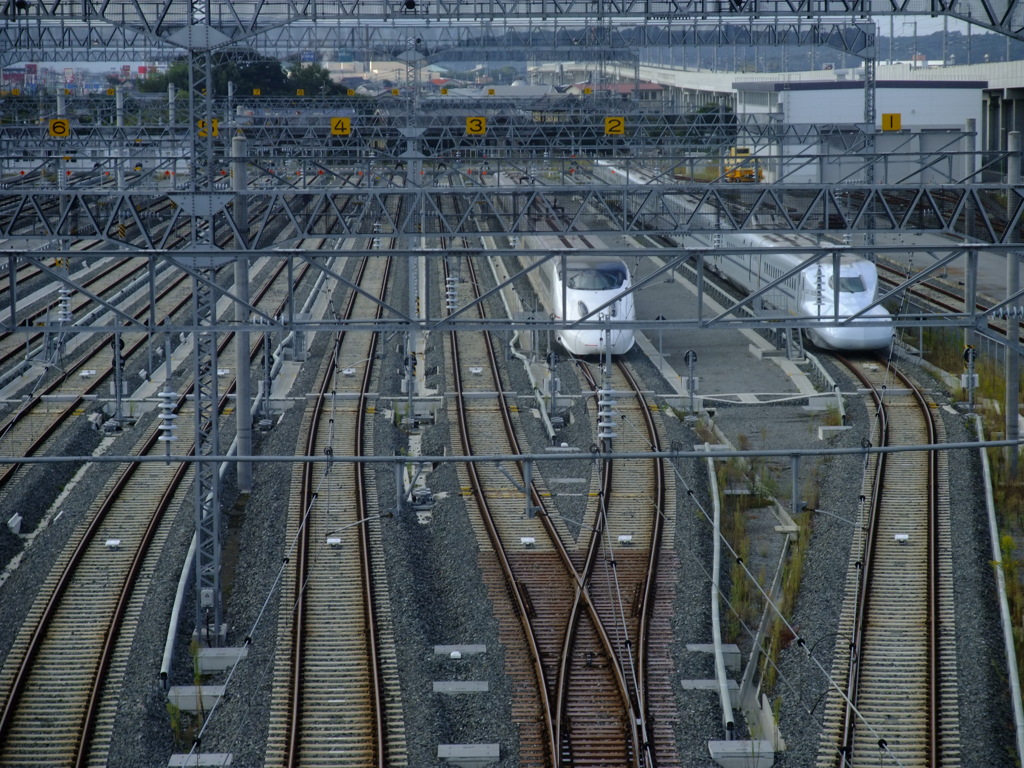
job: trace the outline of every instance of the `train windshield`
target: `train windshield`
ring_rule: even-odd
[[[860,275],[848,275],[846,276],[840,275],[839,280],[839,291],[843,293],[859,293],[867,290]],[[834,290],[835,286],[834,277],[830,277],[829,282],[829,287]]]
[[[570,289],[577,290],[602,291],[620,288],[627,280],[628,274],[624,265],[611,263],[594,266],[580,267],[570,266],[567,270],[566,286]]]

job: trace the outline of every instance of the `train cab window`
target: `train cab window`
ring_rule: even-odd
[[[860,275],[844,276],[840,275],[839,280],[839,291],[845,293],[857,293],[866,291],[866,288]],[[834,276],[829,278],[829,287],[835,289]]]
[[[626,279],[626,272],[615,264],[606,267],[570,269],[568,273],[567,287],[576,290],[599,291],[611,290],[622,286]]]

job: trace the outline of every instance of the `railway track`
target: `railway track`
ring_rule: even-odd
[[[673,613],[677,565],[672,543],[675,505],[674,477],[657,461],[602,459],[599,503],[591,505],[582,523],[568,523],[590,538],[591,553],[577,554],[576,570],[583,572],[596,551],[604,548],[597,568],[604,571],[589,582],[589,592],[602,619],[614,632],[638,720],[643,765],[679,765],[674,725],[680,720],[671,684],[674,663],[671,650],[673,632],[669,621]],[[658,450],[661,442],[652,413],[658,409],[648,404],[635,378],[620,360],[608,369],[606,379],[599,382],[594,365],[577,358],[578,369],[594,393],[597,418],[614,437],[603,442],[606,452]],[[598,245],[583,236],[577,244],[565,236],[553,237],[566,248],[598,249]],[[576,539],[562,539],[571,551],[577,550]],[[534,282],[534,290],[540,292],[544,287]],[[530,265],[520,258],[521,268]]]
[[[619,471],[618,483],[625,487],[629,469],[615,471],[615,460],[605,460],[600,478],[592,475],[591,504],[583,523],[563,518],[549,508],[549,494],[538,471],[527,473],[525,466],[495,467],[488,464],[469,464],[459,467],[464,496],[479,509],[473,520],[482,553],[481,567],[505,641],[508,673],[514,682],[513,714],[520,729],[519,765],[653,765],[653,739],[647,732],[646,660],[650,645],[641,637],[649,625],[653,580],[652,552],[659,550],[661,531],[657,511],[663,511],[664,477],[660,485],[647,473],[639,481],[657,501],[640,513],[651,532],[639,534],[636,501],[626,489],[617,509],[634,508],[630,519],[609,524],[614,472]],[[450,385],[457,391],[458,418],[453,420],[453,440],[467,454],[522,453],[514,420],[515,409],[503,395],[491,334],[454,332],[449,336],[453,362]],[[458,304],[476,300],[480,293],[471,262],[467,264],[467,279],[458,284]],[[658,438],[647,433],[646,447]],[[659,632],[660,643],[672,633]],[[635,532],[620,533],[620,524]]]
[[[960,761],[950,534],[946,454],[940,451],[910,451],[871,455],[867,462],[861,520],[857,526],[838,633],[849,642],[838,642],[832,677],[844,691],[842,698],[833,688],[827,700],[818,759],[818,766],[957,766]],[[846,363],[875,398],[877,420],[872,442],[882,446],[939,444],[945,439],[941,422],[933,413],[935,406],[911,380],[880,363]]]
[[[115,337],[107,334],[74,361],[68,361],[66,372],[41,388],[0,426],[0,445],[6,455],[24,457],[38,454],[63,425],[82,413],[87,398],[98,393],[114,373],[111,344]],[[163,287],[158,295],[156,312],[161,318],[161,324],[178,312],[186,308],[191,300],[190,282],[184,274],[177,279]],[[125,345],[121,353],[125,359],[144,348],[147,342],[147,334],[139,332],[128,332],[120,336]],[[0,497],[22,464],[0,464]],[[150,307],[145,307],[134,314],[137,319],[143,319],[150,313]]]
[[[53,366],[51,381],[38,389],[12,416],[0,425],[0,445],[7,456],[33,456],[73,417],[81,414],[86,399],[96,394],[116,374],[112,350],[116,336],[108,334],[83,343],[83,349],[74,360],[57,360],[62,364]],[[125,258],[105,265],[86,281],[91,293],[107,296],[108,301],[122,300],[121,311],[132,315],[137,321],[153,322],[156,329],[190,304],[191,292],[187,274],[157,273],[157,281],[168,281],[154,297],[158,305],[149,305],[150,295],[144,292],[145,284],[128,295],[126,284],[134,276],[148,276],[146,264]],[[23,346],[38,341],[42,334],[33,334],[25,341],[20,340],[21,333],[0,335],[0,366],[9,365],[21,357]],[[120,335],[121,355],[124,361],[144,348],[150,340],[146,332],[128,331]],[[21,466],[15,464],[0,465],[0,494]],[[82,293],[72,306],[72,312],[94,305],[92,297]],[[29,316],[25,323],[48,314],[56,303],[52,301]],[[269,281],[265,290],[270,290],[276,278],[284,272],[284,263],[274,266],[274,278]],[[82,241],[86,248],[96,245],[98,241]],[[306,241],[305,247],[323,241]]]
[[[648,746],[643,765],[673,766],[681,764],[674,731],[679,718],[671,683],[674,667],[671,649],[674,634],[671,625],[677,570],[673,544],[675,513],[675,479],[659,460],[610,458],[616,449],[625,452],[662,451],[661,437],[653,416],[657,407],[648,403],[638,382],[623,361],[615,361],[604,382],[598,380],[591,366],[577,361],[598,402],[598,420],[613,425],[614,436],[605,441],[606,457],[602,462],[602,499],[596,510],[605,517],[603,524],[592,527],[603,531],[602,544],[611,555],[603,589],[590,591],[601,616],[609,626],[618,625],[618,651],[628,664],[628,678],[641,722],[642,742]]]
[[[380,508],[365,465],[348,462],[327,465],[300,462],[294,471],[287,535],[295,547],[295,565],[281,585],[284,598],[278,622],[279,645],[274,670],[274,687],[266,759],[266,766],[333,765],[400,766],[408,764],[394,639],[389,618],[391,612],[380,535],[381,520],[391,515]],[[371,389],[379,339],[376,333],[347,331],[340,334],[324,371],[319,393],[303,416],[306,455],[364,455],[373,450]],[[363,259],[355,281],[368,294],[383,298],[389,282],[391,259]],[[344,317],[382,316],[385,309],[362,293],[351,291]]]
[[[33,284],[44,272],[37,265],[13,254],[9,254],[6,259],[0,260],[0,307],[10,306],[11,285],[12,277],[18,292],[24,290],[25,286]]]
[[[967,306],[963,289],[938,279],[934,279],[915,284],[908,292],[915,302],[936,308],[941,311],[956,314],[969,313],[973,309]],[[905,268],[899,269],[892,265],[879,262],[877,266],[880,278],[888,288],[904,283],[909,276]],[[989,329],[1005,337],[1008,325],[1004,318],[992,318],[986,323]],[[979,313],[987,312],[991,305],[987,303],[990,299],[976,302],[973,311]],[[1024,335],[1019,335],[1018,342],[1024,340]]]
[[[161,462],[146,463],[128,462],[107,483],[103,496],[81,523],[44,584],[0,670],[3,708],[0,712],[0,765],[104,765],[121,683],[145,595],[176,511],[190,499],[191,466],[183,462],[172,472]],[[253,299],[268,312],[280,312],[285,302],[269,281]],[[135,455],[164,455],[156,424],[139,440]],[[179,441],[186,453],[191,439],[192,418],[181,418]],[[189,413],[188,384],[179,392],[177,406],[182,416]],[[224,337],[220,354],[229,356],[235,337],[233,333]],[[221,408],[235,383],[225,379]],[[261,339],[251,339],[250,355],[260,349]]]
[[[553,606],[572,600],[575,583],[564,574],[545,576],[545,572],[558,571],[557,557],[552,547],[544,544],[547,535],[538,517],[525,515],[526,499],[500,467],[457,465],[460,487],[468,505],[480,507],[479,513],[469,515],[481,550],[480,566],[505,646],[506,668],[513,685],[512,715],[519,728],[519,764],[525,767],[554,765],[560,748],[555,729],[554,711],[549,701],[549,677],[556,674],[551,665],[541,659],[558,655],[555,648],[545,648],[534,629],[543,613],[550,622],[558,622],[558,613]],[[448,390],[459,392],[458,418],[451,418],[453,445],[460,446],[463,453],[510,453],[513,449],[506,431],[494,428],[508,404],[494,396],[500,388],[488,355],[489,340],[485,335],[452,333],[449,337],[451,367],[448,372]],[[518,572],[513,570],[511,550],[532,544],[531,565],[522,563]],[[467,303],[474,295],[463,282],[458,283],[458,304]],[[508,522],[499,529],[496,519],[500,516]],[[545,604],[538,601],[547,593]]]
[[[85,308],[95,308],[94,296],[113,298],[131,280],[145,275],[146,266],[131,259],[124,259],[97,265],[89,274],[75,278],[82,289],[68,293],[67,307],[72,317],[80,316]],[[56,323],[55,319],[61,308],[58,285],[51,283],[47,288],[35,293],[41,300],[32,302],[32,308],[17,307],[17,325],[22,328],[28,328],[45,323]],[[0,368],[6,368],[13,362],[28,356],[28,351],[45,336],[42,332],[31,332],[27,334],[23,331],[0,333]],[[80,249],[72,252],[74,256],[100,244],[98,240],[76,243]],[[4,306],[4,314],[10,317],[10,302]],[[23,303],[26,298],[19,295],[19,303]]]

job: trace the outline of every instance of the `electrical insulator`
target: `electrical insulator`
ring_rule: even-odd
[[[177,427],[174,422],[178,417],[174,411],[176,404],[177,393],[170,391],[167,391],[158,393],[161,399],[159,404],[160,412],[159,416],[160,422],[157,428],[161,433],[158,442],[172,442],[177,439],[175,433]]]
[[[992,316],[1001,319],[1020,319],[1024,318],[1024,305],[1002,307],[992,312]]]
[[[612,397],[613,392],[608,390],[599,390],[598,394],[599,398],[598,403],[598,435],[600,439],[611,439],[617,437],[617,434],[614,430],[615,423],[613,418],[619,414],[613,410],[617,403]]]
[[[452,276],[446,277],[446,289],[445,293],[447,310],[451,312],[455,310],[457,306],[457,292],[458,278]]]
[[[58,303],[58,322],[63,324],[70,323],[72,319],[71,304],[71,295],[73,291],[68,288],[60,288],[59,293],[60,297]]]

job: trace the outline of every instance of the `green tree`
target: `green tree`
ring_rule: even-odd
[[[288,68],[287,86],[290,94],[294,95],[298,89],[303,89],[306,96],[319,96],[336,95],[340,93],[340,87],[331,80],[329,73],[322,65],[316,63],[303,66],[298,62],[290,62]]]
[[[251,95],[254,88],[259,88],[262,95],[287,95],[289,87],[286,74],[279,60],[256,55],[231,52],[214,54],[212,62],[212,78],[214,95],[226,97],[228,81],[236,85],[236,93],[242,96]],[[169,66],[166,75],[149,77],[145,81],[145,92],[154,92],[165,90],[168,83],[173,83],[182,93],[187,93],[189,84],[189,63],[185,60],[179,60]]]
[[[169,80],[166,73],[155,72],[148,73],[146,78],[136,81],[136,89],[142,93],[159,93],[166,92]]]
[[[261,58],[260,60],[250,61],[244,63],[228,62],[235,65],[235,77],[231,78],[238,88],[237,93],[244,96],[253,94],[253,89],[259,88],[262,95],[287,95],[289,91],[289,86],[286,74],[279,60]],[[226,94],[226,79],[222,92]],[[221,93],[219,84],[217,93]]]

